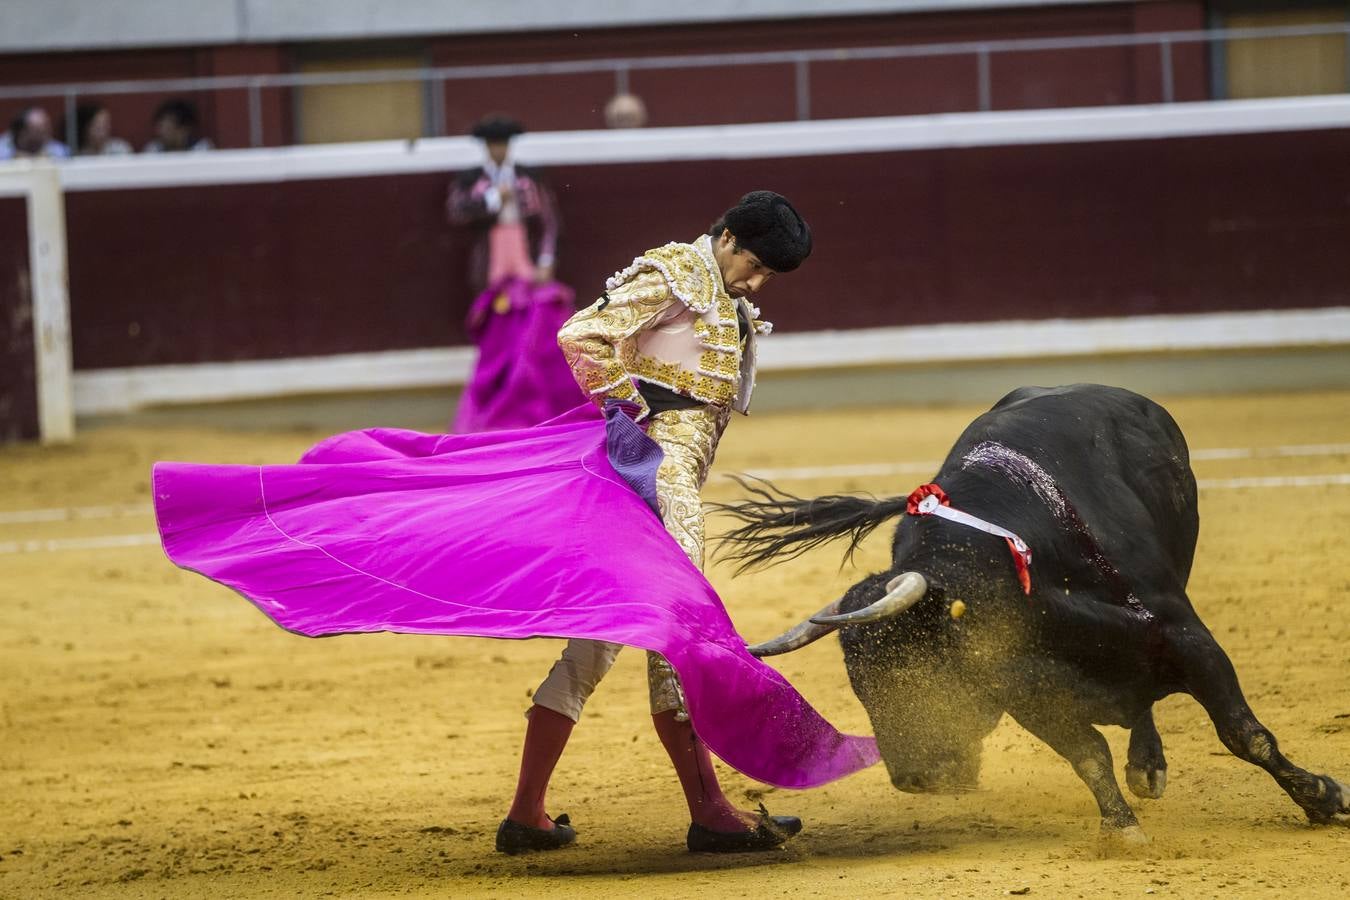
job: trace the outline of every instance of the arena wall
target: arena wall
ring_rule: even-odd
[[[799,357],[821,366],[1049,355],[1350,343],[1345,309],[1350,306],[1350,171],[1350,98],[1104,110],[526,136],[521,158],[546,164],[567,225],[559,275],[587,301],[612,271],[647,246],[695,236],[744,189],[769,185],[793,197],[819,236],[810,264],[773,287],[765,302],[768,317],[800,347],[777,358],[766,341],[766,364],[786,366]],[[82,409],[136,402],[134,386],[196,371],[230,397],[230,372],[250,370],[273,390],[453,383],[468,369],[462,321],[470,299],[463,278],[464,237],[445,224],[443,205],[451,170],[473,163],[479,150],[466,140],[229,153],[161,161],[76,162],[61,169],[66,185],[75,366],[102,398]],[[1035,322],[1068,323],[1065,330],[1032,338],[1029,350],[1014,335]],[[311,380],[304,360],[327,361],[338,381]],[[174,394],[141,399],[193,399],[188,387]],[[866,353],[842,335],[865,336]]]
[[[443,36],[428,44],[433,65],[465,65],[635,56],[639,57],[942,43],[1180,31],[1205,27],[1203,4],[1194,2],[1134,2],[993,9],[927,10],[899,15],[838,17],[720,24],[714,28],[691,26],[507,35]],[[1159,102],[1164,98],[1159,55],[1156,46],[1034,51],[997,54],[990,59],[990,109],[1003,110]],[[977,59],[970,53],[905,59],[859,59],[812,63],[807,103],[812,119],[929,114],[979,110]],[[791,63],[735,68],[633,70],[627,75],[630,89],[645,99],[653,126],[789,121],[795,118],[796,70]],[[537,130],[603,127],[601,109],[614,89],[613,79],[604,74],[471,80],[447,83],[444,100],[447,134],[463,133],[484,110],[510,109]],[[1174,97],[1180,101],[1209,98],[1207,52],[1200,43],[1173,46]]]
[[[0,443],[39,437],[38,419],[36,355],[33,335],[27,235],[28,215],[26,198],[22,196],[0,197]]]
[[[174,4],[174,15],[166,15],[163,0],[120,0],[115,6],[75,0],[8,0],[6,28],[0,34],[0,50],[123,46],[143,47],[190,43],[214,44],[438,34],[512,32],[616,26],[656,26],[693,22],[715,27],[728,19],[755,20],[906,12],[961,11],[1015,7],[1091,5],[1119,0],[831,0],[740,0],[732,7],[722,4],[672,4],[665,0],[626,0],[622,3],[559,3],[554,0],[458,0],[450,5],[440,0],[195,0],[190,4]]]
[[[1181,31],[1205,28],[1204,4],[1196,0],[1139,0],[1072,4],[954,2],[904,5],[916,11],[895,13],[896,4],[871,4],[871,13],[765,19],[746,11],[743,21],[684,22],[675,14],[659,23],[616,19],[574,28],[471,33],[407,31],[417,39],[394,44],[368,40],[329,48],[359,61],[362,53],[389,53],[388,47],[433,66],[466,66],[616,58],[685,57],[693,55]],[[313,38],[339,36],[322,32],[307,37],[266,31],[251,43],[191,41],[192,29],[151,49],[117,49],[116,29],[104,29],[109,39],[102,49],[23,53],[22,43],[1,44],[0,86],[239,75],[275,75],[295,71],[328,45]],[[1164,97],[1162,66],[1156,46],[1000,53],[990,57],[990,109],[1003,110],[1160,102]],[[910,115],[979,110],[978,60],[970,53],[903,59],[856,59],[812,63],[806,99],[811,119]],[[633,70],[627,74],[628,87],[645,98],[653,127],[795,120],[798,71],[788,63],[727,68]],[[439,99],[446,135],[461,135],[486,111],[509,110],[535,130],[572,130],[604,127],[602,108],[617,88],[613,72],[448,80]],[[194,92],[206,133],[225,149],[251,146],[246,93],[238,89]],[[159,102],[179,89],[144,94],[120,93],[98,97],[110,109],[119,134],[139,147],[151,137],[151,114]],[[299,102],[289,89],[265,89],[259,95],[262,146],[281,146],[305,140],[294,119]],[[1208,53],[1203,44],[1176,44],[1170,49],[1174,99],[1185,101],[1209,98]],[[60,115],[62,98],[16,97],[0,101],[0,120],[33,101]]]
[[[1134,141],[963,148],[716,161],[693,160],[556,166],[549,171],[567,229],[559,276],[586,296],[597,295],[606,276],[645,247],[696,236],[747,187],[771,186],[794,199],[820,237],[812,263],[775,286],[768,303],[777,327],[786,332],[962,322],[1324,307],[1350,304],[1350,170],[1350,129]],[[466,342],[462,321],[471,299],[463,280],[463,240],[445,221],[446,172],[71,193],[67,200],[77,369],[364,352]]]

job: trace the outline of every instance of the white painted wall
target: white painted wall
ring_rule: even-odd
[[[1065,320],[1032,320],[773,334],[761,339],[758,350],[760,373],[901,367],[911,369],[956,364],[1066,360],[1099,361],[1105,357],[1137,355],[1162,359],[1171,354],[1350,347],[1350,306],[1338,308]],[[147,407],[312,394],[464,386],[471,374],[477,351],[469,347],[448,347],[271,360],[81,370],[73,375],[75,413],[82,416],[120,414]],[[1338,373],[1322,373],[1335,384],[1344,384],[1350,372],[1350,351],[1343,353]]]
[[[542,166],[814,156],[942,148],[1160,139],[1207,135],[1350,128],[1350,94],[1308,97],[892,117],[713,126],[529,133],[513,144],[514,153],[522,163]],[[453,171],[481,161],[482,147],[470,137],[458,137],[221,151],[211,153],[80,157],[59,166],[62,185],[67,192],[185,185],[251,183],[289,180]]]
[[[907,12],[948,11],[1051,5],[1085,5],[1119,0],[721,0],[711,3],[674,3],[669,0],[391,0],[0,0],[0,52],[296,41],[690,23]]]
[[[0,52],[29,52],[58,49],[98,49],[143,46],[198,45],[240,41],[238,0],[0,0]]]

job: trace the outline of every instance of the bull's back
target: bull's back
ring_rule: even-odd
[[[1146,397],[1120,388],[1088,383],[1053,388],[1025,387],[1013,391],[971,424],[954,448],[948,466],[979,443],[992,440],[1033,458],[1053,479],[1114,565],[1130,580],[1146,578],[1151,582],[1175,581],[1183,588],[1189,575],[1198,529],[1195,485],[1184,435],[1164,408]],[[1159,562],[1166,562],[1168,572],[1159,571]]]

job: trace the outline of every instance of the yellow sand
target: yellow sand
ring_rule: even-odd
[[[560,644],[381,635],[308,640],[285,633],[230,591],[171,567],[154,544],[113,549],[0,554],[0,898],[64,895],[132,897],[551,895],[556,897],[661,896],[811,896],[992,897],[1029,891],[1032,897],[1345,897],[1350,889],[1350,829],[1313,827],[1268,776],[1226,754],[1197,704],[1183,696],[1159,703],[1157,717],[1171,767],[1162,801],[1131,800],[1152,843],[1137,851],[1099,841],[1095,802],[1064,761],[1005,719],[987,742],[981,790],[959,797],[905,795],[892,790],[880,766],[815,792],[771,791],[726,771],[732,796],[804,817],[806,833],[783,852],[727,858],[687,855],[683,801],[647,718],[642,654],[626,653],[592,701],[556,776],[549,809],[572,814],[580,845],[559,853],[508,858],[492,853],[492,838],[513,786],[524,710]],[[1350,783],[1350,485],[1205,491],[1192,601],[1233,658],[1250,701],[1292,760]],[[289,462],[320,433],[107,427],[84,433],[70,449],[0,449],[0,511],[148,502],[147,470],[154,459]],[[937,460],[978,408],[897,409],[738,418],[723,445],[716,472],[772,467]],[[1350,392],[1169,401],[1193,448],[1350,443]],[[744,635],[761,640],[815,609],[885,557],[888,535],[871,540],[854,569],[840,570],[834,549],[742,579],[721,567],[709,572]],[[775,662],[841,728],[865,732],[866,717],[847,686],[837,645],[829,640]],[[151,517],[134,507],[129,515],[0,526],[0,543],[152,532]],[[1201,478],[1350,472],[1350,453],[1196,463]],[[798,494],[857,489],[896,495],[927,478],[905,476],[784,482]],[[709,496],[730,499],[735,489],[715,474]],[[1126,733],[1107,728],[1120,771]]]

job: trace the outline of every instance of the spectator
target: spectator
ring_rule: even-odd
[[[127,141],[112,136],[112,120],[110,111],[100,104],[79,104],[76,113],[77,141],[76,155],[123,155],[132,153],[133,149]]]
[[[70,154],[68,148],[62,143],[53,139],[51,118],[41,107],[26,107],[17,114],[11,122],[9,128],[0,139],[0,160],[17,158],[34,157],[67,158]]]
[[[198,135],[199,122],[196,107],[191,101],[179,98],[168,99],[158,107],[152,120],[155,136],[143,149],[148,153],[210,150],[215,145],[207,138]]]
[[[647,112],[644,102],[637,96],[630,93],[620,93],[611,98],[605,106],[604,115],[606,126],[610,128],[639,128],[644,127],[647,121]]]

